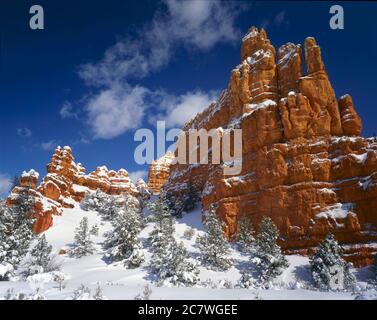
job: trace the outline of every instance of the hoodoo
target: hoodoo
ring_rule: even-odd
[[[39,175],[36,171],[32,170],[23,173],[20,180],[20,186],[15,187],[11,192],[7,200],[8,205],[12,205],[17,194],[23,191],[27,191],[33,200],[35,208],[35,216],[34,231],[37,233],[43,232],[52,226],[53,222],[53,216],[62,214],[62,208],[73,208],[76,203],[81,201],[90,190],[95,190],[99,189],[105,193],[113,195],[128,194],[137,195],[140,189],[134,185],[130,179],[128,173],[125,169],[120,169],[119,171],[109,170],[104,166],[99,167],[93,172],[86,175],[85,169],[81,164],[74,161],[70,147],[66,146],[63,148],[57,147],[52,157],[51,161],[47,166],[47,174],[43,179],[39,186],[37,186]]]
[[[282,236],[281,243],[287,252],[307,252],[321,241],[329,231],[333,232],[338,240],[346,245],[347,257],[358,265],[369,263],[372,253],[377,249],[363,244],[377,240],[377,142],[373,139],[361,137],[362,124],[350,95],[345,95],[337,99],[326,71],[319,46],[313,37],[306,38],[304,45],[288,43],[275,50],[265,31],[252,27],[242,41],[241,62],[231,73],[228,88],[222,92],[217,102],[212,104],[184,126],[183,131],[187,133],[190,128],[207,130],[221,128],[220,133],[238,128],[242,129],[242,173],[236,176],[224,176],[222,169],[227,163],[202,165],[174,164],[164,171],[164,179],[154,174],[156,165],[152,165],[149,174],[149,181],[160,181],[152,184],[155,192],[162,187],[169,192],[177,192],[190,182],[202,193],[203,211],[212,204],[216,205],[217,213],[227,225],[226,232],[228,236],[234,233],[238,219],[243,215],[248,215],[256,227],[264,215],[270,217],[279,228]]]

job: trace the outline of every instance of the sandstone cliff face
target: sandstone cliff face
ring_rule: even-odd
[[[53,215],[58,215],[62,213],[62,208],[73,208],[77,202],[80,202],[89,191],[99,189],[104,192],[111,195],[129,194],[137,196],[139,192],[138,188],[132,183],[126,170],[121,168],[119,171],[109,170],[104,166],[99,167],[93,172],[86,175],[84,167],[79,163],[76,164],[72,155],[71,147],[63,147],[65,148],[57,147],[50,162],[47,166],[47,173],[38,187],[37,185],[39,174],[33,170],[23,173],[21,177],[21,186],[13,189],[7,201],[8,205],[12,205],[14,197],[23,190],[27,190],[35,202],[36,221],[34,225],[34,231],[37,233],[43,232],[52,226],[53,220]],[[147,186],[143,185],[144,189]]]
[[[360,137],[362,125],[349,94],[337,99],[326,72],[320,49],[314,38],[307,38],[303,46],[289,43],[280,47],[277,52],[268,39],[265,31],[251,28],[243,40],[241,52],[241,63],[231,73],[228,89],[223,92],[218,100],[186,124],[183,130],[187,133],[191,128],[218,129],[221,134],[234,128],[242,128],[242,173],[236,176],[224,176],[223,169],[226,164],[191,165],[175,164],[171,165],[169,178],[163,187],[171,192],[178,192],[186,183],[191,182],[201,191],[204,211],[212,204],[216,204],[218,214],[227,224],[226,234],[230,235],[235,232],[237,221],[242,214],[249,215],[256,228],[263,216],[270,216],[280,229],[282,246],[289,252],[310,249],[323,239],[327,232],[332,231],[341,243],[358,244],[377,239],[377,144],[374,140]],[[368,263],[372,249],[364,250],[362,255],[354,255],[362,249],[354,249],[351,245],[348,252],[356,264]],[[152,170],[148,179],[155,179]]]
[[[148,186],[151,191],[155,194],[159,193],[161,188],[169,177],[170,171],[170,167],[171,163],[174,158],[174,153],[168,151],[164,156],[159,159],[152,161],[149,169],[148,176]]]

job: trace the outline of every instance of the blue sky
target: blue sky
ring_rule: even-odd
[[[333,30],[329,28],[329,8],[335,2],[272,2],[190,1],[164,0],[124,1],[116,0],[98,1],[15,1],[7,0],[0,3],[0,33],[0,194],[5,191],[9,178],[27,169],[36,168],[42,175],[56,145],[71,145],[77,161],[83,163],[89,172],[104,164],[113,169],[125,168],[135,176],[143,175],[149,167],[134,164],[134,150],[138,143],[133,141],[134,132],[139,127],[153,128],[156,120],[165,119],[170,127],[179,127],[191,115],[206,107],[227,85],[231,69],[240,62],[240,39],[252,25],[264,26],[273,44],[277,47],[287,42],[302,43],[307,36],[314,36],[320,45],[328,73],[338,97],[349,92],[364,123],[363,135],[368,136],[377,131],[375,104],[377,100],[376,74],[377,42],[377,2],[336,2],[343,6],[345,14],[345,30]],[[45,30],[30,30],[29,25],[29,7],[34,4],[43,5],[45,15]]]

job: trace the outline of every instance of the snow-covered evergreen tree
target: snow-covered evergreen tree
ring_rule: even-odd
[[[92,300],[91,293],[90,289],[84,285],[82,283],[78,288],[73,291],[72,301],[73,300]]]
[[[48,272],[55,271],[60,269],[60,265],[55,261],[55,257],[52,254],[52,246],[48,244],[47,240],[45,235],[40,236],[36,245],[30,250],[29,258],[26,263],[27,269],[26,271],[27,275],[32,275],[38,273],[43,273]]]
[[[173,224],[173,218],[170,213],[170,210],[167,203],[165,197],[160,197],[151,205],[151,209],[153,212],[153,221],[155,222],[155,226],[149,235],[149,239],[151,246],[152,253],[151,266],[152,272],[156,274],[160,272],[160,270],[163,266],[163,261],[166,249],[174,239],[173,236],[174,229]]]
[[[26,188],[13,197],[13,205],[9,207],[3,204],[0,205],[0,265],[9,270],[11,269],[16,270],[29,249],[31,241],[34,239],[34,234],[32,230],[34,219],[34,202],[28,191]],[[3,277],[4,280],[11,275],[11,272],[7,272],[7,277]]]
[[[193,285],[199,280],[197,276],[199,272],[196,265],[189,260],[189,255],[182,242],[178,244],[174,237],[174,221],[167,204],[162,197],[153,207],[155,218],[155,226],[150,235],[150,237],[152,256],[150,266],[151,269],[156,278],[157,283],[162,283],[167,281],[175,285],[182,285],[186,286]]]
[[[88,223],[88,219],[89,218],[85,217],[80,221],[79,228],[78,226],[75,230],[75,234],[74,239],[75,239],[74,248],[69,252],[70,256],[78,258],[89,255],[93,254],[95,250],[93,241],[91,239],[91,234]]]
[[[117,198],[113,196],[107,196],[106,200],[103,201],[101,205],[97,210],[98,212],[104,220],[111,220],[117,216],[121,208],[121,206],[119,203]]]
[[[170,210],[170,214],[175,217],[180,218],[182,217],[182,214],[184,210],[184,204],[182,200],[181,200],[179,196],[175,196],[171,194],[167,193],[165,196],[166,201],[168,206]]]
[[[195,189],[192,183],[188,183],[187,187],[187,191],[183,199],[183,209],[185,212],[189,212],[195,209],[195,207],[198,201],[200,200],[198,192]]]
[[[169,201],[166,196],[166,194],[162,192],[160,195],[154,202],[150,203],[149,207],[153,214],[153,218],[152,220],[157,224],[155,225],[163,227],[162,226],[166,220],[170,221],[172,224],[172,217],[171,210],[169,206]]]
[[[216,214],[214,207],[212,206],[207,214],[205,218],[205,224],[207,231],[204,236],[198,236],[197,240],[197,244],[201,252],[201,257],[200,259],[203,265],[207,265],[211,269],[224,271],[228,269],[232,266],[232,262],[228,256],[230,252],[229,249],[229,245],[224,235],[223,228],[223,223],[219,219]]]
[[[264,217],[260,223],[258,236],[255,241],[254,250],[252,261],[255,265],[258,273],[258,279],[261,284],[265,285],[278,276],[282,274],[283,270],[289,266],[288,262],[277,243],[279,237],[279,233],[277,228],[270,218]]]
[[[254,283],[255,281],[252,276],[249,270],[245,269],[241,271],[241,276],[238,282],[238,287],[247,289],[254,286]]]
[[[255,241],[254,235],[254,231],[250,218],[245,215],[244,215],[239,219],[237,227],[237,232],[235,236],[235,241],[238,245],[241,251],[245,252],[251,252],[252,250],[253,245]]]
[[[91,210],[98,211],[109,199],[109,197],[110,196],[98,189],[94,192],[86,195],[80,205],[83,210],[87,211]]]
[[[145,228],[146,223],[146,219],[143,213],[143,211],[145,204],[141,204],[139,199],[138,198],[131,195],[125,195],[122,200],[120,204],[121,208],[122,208],[126,211],[132,210],[133,211],[137,213],[141,229]]]
[[[178,286],[191,286],[195,284],[199,281],[198,277],[199,271],[196,264],[189,261],[189,254],[184,246],[183,242],[178,243],[172,235],[168,233],[171,228],[166,228],[156,235],[152,246],[152,257],[150,266],[156,278],[156,283],[161,284],[167,281]]]
[[[344,290],[353,288],[355,284],[355,279],[350,270],[352,265],[346,262],[342,257],[343,248],[338,243],[332,234],[330,232],[319,246],[315,254],[310,259],[311,270],[314,281],[317,287],[322,290]]]
[[[96,224],[94,225],[93,225],[90,231],[90,235],[91,234],[94,236],[99,236],[99,228],[97,224]]]
[[[105,257],[111,261],[124,261],[125,265],[130,268],[137,268],[145,259],[142,247],[142,244],[138,237],[142,227],[138,213],[135,209],[128,208],[129,211],[121,210],[112,221],[112,230],[111,230],[105,234],[106,239],[104,245],[107,250]]]
[[[374,271],[375,277],[374,282],[377,282],[377,254],[375,254],[373,258],[374,258],[374,262],[371,268],[372,268],[373,273]]]
[[[107,298],[103,295],[103,291],[100,285],[98,283],[97,286],[93,295],[93,299],[96,300],[107,300]]]
[[[195,229],[194,229],[190,227],[186,228],[183,234],[183,237],[188,240],[191,240],[195,235]]]
[[[144,181],[143,179],[138,179],[136,186],[139,192],[139,193],[137,196],[137,198],[139,202],[140,210],[142,211],[146,206],[148,202],[152,195],[151,191],[149,190],[147,185]]]
[[[134,300],[150,300],[150,298],[152,294],[152,290],[149,285],[150,284],[146,284],[141,295],[140,293],[134,297]]]

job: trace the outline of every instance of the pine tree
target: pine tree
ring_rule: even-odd
[[[144,179],[139,179],[136,185],[139,192],[137,198],[139,202],[140,209],[141,211],[145,208],[147,204],[149,199],[150,199],[152,194],[143,180]]]
[[[223,223],[221,223],[216,214],[214,207],[212,206],[207,214],[205,224],[207,232],[204,236],[199,236],[197,239],[197,244],[201,252],[201,260],[202,264],[206,265],[210,268],[215,270],[219,270],[223,271],[229,269],[232,265],[232,261],[228,258],[229,252],[229,245],[224,235],[223,228]]]
[[[341,256],[343,252],[343,248],[338,243],[330,232],[319,246],[315,254],[310,259],[311,270],[314,281],[317,287],[322,290],[341,290],[353,288],[356,280],[350,271],[351,264],[346,262]]]
[[[103,295],[103,293],[102,289],[99,284],[97,284],[97,286],[93,295],[93,299],[96,300],[104,300],[108,299]]]
[[[122,208],[126,211],[132,210],[132,211],[136,212],[140,224],[140,228],[143,229],[146,225],[146,219],[143,212],[144,207],[142,207],[146,204],[141,204],[139,199],[138,198],[131,195],[125,195],[123,198],[123,202],[121,206],[121,208]]]
[[[170,210],[168,206],[164,197],[160,197],[152,206],[151,208],[154,214],[153,214],[155,225],[149,236],[151,247],[152,252],[151,267],[153,273],[158,274],[163,267],[164,261],[165,250],[169,247],[171,242],[174,241],[173,234],[174,230],[173,223],[173,218],[170,213]]]
[[[107,199],[102,202],[101,206],[97,209],[98,212],[104,220],[111,220],[118,215],[118,214],[120,210],[120,206],[117,201],[116,198],[112,197],[108,197]]]
[[[112,220],[112,230],[105,234],[106,239],[104,245],[107,250],[106,256],[111,262],[116,261],[123,261],[130,268],[137,268],[144,260],[144,254],[142,249],[142,245],[138,237],[141,230],[141,224],[137,210],[129,208],[127,212],[123,210],[119,212],[116,217]]]
[[[157,225],[161,227],[166,221],[167,220],[171,222],[172,223],[172,215],[168,200],[166,194],[162,192],[158,198],[157,199],[157,200],[150,204],[150,209],[153,213],[153,219],[156,224]]]
[[[375,276],[375,282],[377,282],[377,254],[375,254],[373,258],[374,258],[374,262],[372,266],[372,271],[374,272]]]
[[[254,233],[253,227],[249,217],[246,216],[246,215],[242,215],[238,222],[237,228],[237,232],[235,237],[235,241],[239,246],[241,251],[245,252],[243,253],[251,252],[254,242],[255,242]]]
[[[177,243],[175,238],[170,247],[167,251],[170,252],[171,256],[167,256],[165,268],[166,270],[164,277],[171,277],[170,282],[175,285],[191,286],[196,284],[199,280],[198,275],[199,271],[196,265],[188,260],[189,259],[189,255],[186,248],[184,246],[183,242]]]
[[[279,233],[277,228],[270,218],[264,217],[261,222],[259,228],[259,232],[255,242],[255,250],[252,261],[255,265],[258,272],[258,279],[262,285],[266,285],[273,279],[282,274],[283,270],[289,266],[288,262],[277,243],[279,237]]]
[[[170,214],[175,217],[180,218],[182,217],[182,214],[184,210],[184,204],[180,197],[177,197],[171,194],[167,193],[165,196],[166,201],[168,206],[170,210]]]
[[[97,211],[104,206],[104,204],[108,202],[110,197],[110,196],[98,189],[94,192],[86,195],[82,202],[81,203],[81,208],[86,211],[91,210]]]
[[[185,212],[189,212],[195,209],[196,203],[200,200],[198,192],[195,189],[192,183],[188,183],[187,189],[187,193],[184,197],[183,204],[183,209]]]
[[[254,280],[251,274],[248,270],[245,269],[241,271],[241,277],[238,282],[238,286],[241,288],[247,289],[254,286]]]
[[[34,221],[34,202],[29,193],[29,189],[25,188],[13,197],[13,205],[9,207],[3,204],[0,207],[0,265],[7,266],[7,268],[12,265],[12,269],[16,270],[28,251],[31,242],[34,238],[34,234],[32,230]]]
[[[95,250],[93,241],[91,239],[91,235],[90,230],[88,224],[88,219],[89,218],[85,217],[80,221],[79,228],[78,226],[75,230],[75,235],[74,239],[75,239],[74,247],[70,252],[70,256],[78,258],[89,255],[93,254]]]
[[[82,284],[77,288],[73,292],[72,300],[91,300],[91,293],[90,289]]]
[[[158,284],[162,284],[165,280],[175,285],[182,286],[190,286],[196,284],[198,281],[199,270],[195,264],[189,261],[189,255],[182,241],[178,244],[173,235],[174,229],[169,226],[167,228],[159,229],[159,231],[154,233],[154,238],[152,241],[152,257],[150,266]]]
[[[170,209],[163,198],[155,204],[153,208],[155,216],[155,226],[150,235],[150,237],[152,256],[150,266],[153,274],[155,275],[157,283],[161,284],[162,282],[167,281],[175,285],[194,285],[198,280],[197,276],[199,272],[196,265],[190,262],[188,253],[182,242],[178,244],[174,237],[174,220],[170,213]]]
[[[37,273],[41,273],[53,271],[57,269],[52,263],[52,255],[51,257],[52,250],[52,246],[48,244],[45,234],[38,238],[38,243],[34,246],[30,252],[30,259],[27,263],[27,275],[32,275]]]

